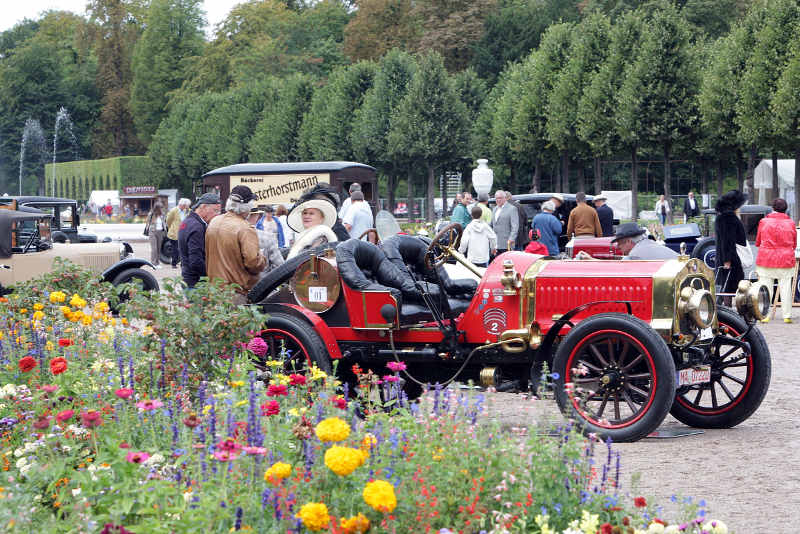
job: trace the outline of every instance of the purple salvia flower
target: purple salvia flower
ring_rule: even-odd
[[[617,494],[619,490],[620,482],[620,473],[621,457],[621,453],[617,452],[616,454],[615,469],[615,494]]]
[[[123,355],[120,350],[118,341],[115,336],[113,343],[114,350],[117,355],[117,362],[120,378],[120,384],[123,388],[126,386],[125,373]]]
[[[441,392],[442,388],[438,381],[434,386],[434,403],[433,410],[435,415],[439,415],[439,411]]]
[[[166,380],[166,359],[165,350],[166,342],[163,338],[161,341],[161,371],[160,384],[161,396],[163,397],[165,396]]]
[[[129,388],[135,389],[134,372],[134,361],[133,354],[132,351],[129,355],[128,361],[129,383]]]
[[[314,455],[313,448],[310,442],[312,440],[303,440],[304,468],[305,466],[305,477],[311,477],[311,470],[313,466],[314,462]]]
[[[269,502],[270,495],[271,493],[270,489],[265,489],[262,493],[261,498],[261,502],[262,510],[265,510],[267,505]]]
[[[243,511],[242,507],[237,507],[235,515],[236,516],[234,528],[235,531],[239,531],[241,529],[241,525],[242,521]]]
[[[154,373],[153,362],[154,361],[150,360],[149,365],[149,379],[150,377],[149,386],[149,393],[151,396],[153,391]]]
[[[249,389],[247,427],[247,442],[250,447],[256,444],[258,440],[259,428],[256,409],[256,397],[254,372],[251,371],[248,375]]]

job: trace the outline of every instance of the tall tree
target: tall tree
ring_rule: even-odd
[[[685,21],[671,4],[665,2],[653,15],[645,32],[638,55],[628,71],[620,92],[624,104],[620,111],[620,120],[623,127],[639,133],[643,140],[655,149],[660,149],[664,159],[664,194],[668,200],[671,194],[671,169],[670,160],[674,146],[693,131],[697,115],[696,96],[698,90],[697,67],[691,54],[690,37]]]
[[[390,153],[405,158],[419,160],[425,167],[427,174],[426,195],[428,220],[434,220],[434,209],[435,171],[443,164],[461,155],[466,147],[466,132],[467,108],[461,101],[445,69],[443,58],[438,53],[432,52],[420,58],[418,67],[410,83],[408,92],[401,101],[392,117],[388,143]]]
[[[569,54],[569,60],[558,75],[549,98],[548,115],[545,129],[549,140],[566,158],[570,153],[580,161],[591,153],[590,148],[578,134],[579,114],[579,104],[585,89],[589,84],[608,53],[610,22],[606,16],[601,14],[591,14],[576,26]],[[578,189],[584,191],[585,187],[581,165],[579,169],[579,180]]]
[[[495,84],[499,75],[509,63],[522,61],[539,45],[542,34],[552,24],[558,22],[576,22],[580,16],[577,0],[499,0],[495,8],[487,14],[483,22],[484,32],[480,39],[473,44],[471,64],[481,77],[485,77],[491,86]]]
[[[354,159],[351,137],[355,112],[362,104],[365,93],[372,85],[376,67],[372,62],[363,61],[345,68],[341,68],[333,72],[327,85],[317,90],[313,96],[310,108],[304,118],[300,133],[300,152],[303,157],[323,160]]]
[[[102,108],[94,145],[95,156],[102,157],[140,153],[141,145],[135,133],[130,106],[130,91],[132,79],[131,56],[141,28],[141,6],[132,0],[90,0],[87,6],[95,42],[95,50],[98,60],[97,85],[102,94]]]
[[[249,142],[250,161],[283,162],[300,161],[299,140],[299,133],[302,123],[304,114],[308,111],[314,90],[313,79],[309,75],[296,74],[275,83],[278,87],[276,99],[271,102],[266,102],[263,114],[255,129],[252,137]]]
[[[187,58],[201,54],[204,43],[202,28],[205,24],[200,7],[200,0],[153,0],[148,9],[145,30],[135,47],[132,62],[132,70],[131,107],[137,132],[142,142],[147,146],[159,124],[165,115],[168,93],[179,88],[186,77],[188,65]]]
[[[357,4],[358,8],[354,16],[347,25],[344,31],[344,52],[354,61],[366,59],[378,59],[392,49],[411,50],[418,39],[421,31],[421,27],[412,15],[412,0],[358,0]]]
[[[387,178],[387,193],[389,209],[393,211],[395,204],[395,192],[398,176],[408,165],[409,161],[390,153],[387,146],[392,114],[407,92],[409,84],[417,67],[416,60],[408,53],[395,49],[384,56],[378,64],[373,86],[366,92],[362,106],[357,109],[351,135],[354,155],[357,159],[376,166]]]

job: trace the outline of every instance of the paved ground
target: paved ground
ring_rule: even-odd
[[[623,492],[654,497],[658,503],[668,503],[672,494],[706,500],[712,516],[722,519],[738,534],[769,532],[773,534],[794,534],[800,531],[800,447],[800,411],[797,406],[800,389],[800,372],[798,342],[800,338],[800,308],[794,308],[796,324],[785,324],[778,320],[759,327],[766,337],[773,359],[772,379],[769,391],[761,407],[752,417],[735,428],[726,430],[707,430],[703,434],[671,439],[645,439],[636,443],[615,445],[616,449],[622,452]],[[490,413],[512,426],[526,426],[537,420],[560,421],[561,417],[553,400],[531,401],[525,395],[498,393],[491,395]],[[149,244],[145,242],[132,242],[136,256],[149,258]],[[155,271],[158,279],[180,275],[180,270],[167,267]],[[661,428],[687,428],[669,416]],[[636,487],[631,485],[637,473],[641,476]]]

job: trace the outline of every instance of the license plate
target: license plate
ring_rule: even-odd
[[[701,329],[700,334],[700,340],[704,340],[711,339],[713,336],[713,331],[712,327],[708,327],[708,328]]]
[[[711,369],[709,365],[704,365],[691,368],[678,370],[678,382],[680,386],[707,383],[711,381]]]
[[[327,287],[318,287],[311,286],[309,289],[309,303],[325,303],[327,300]]]

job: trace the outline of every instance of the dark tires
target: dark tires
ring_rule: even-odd
[[[661,337],[646,323],[635,317],[619,314],[601,314],[582,321],[572,329],[559,346],[554,357],[553,370],[559,377],[554,382],[556,400],[562,413],[578,422],[584,433],[595,433],[616,441],[636,441],[653,432],[661,423],[669,411],[675,395],[675,367],[670,351]]]
[[[160,261],[165,264],[170,265],[172,264],[173,252],[173,242],[165,237],[162,243],[160,251]],[[180,263],[180,259],[178,257],[178,263]],[[174,244],[177,246],[177,243]]]
[[[751,355],[735,344],[721,340],[710,349],[705,362],[711,365],[711,383],[680,387],[677,392],[671,412],[676,419],[690,426],[702,428],[730,428],[749,418],[759,407],[768,389],[771,375],[771,357],[765,340],[761,332],[755,328],[750,330],[744,340],[750,345]],[[717,311],[720,324],[728,327],[731,335],[738,337],[747,330],[747,325],[738,315],[720,306]]]
[[[716,268],[716,243],[715,238],[709,237],[700,240],[695,246],[691,253],[691,257],[701,259],[709,268],[714,269]]]
[[[267,346],[267,353],[260,358],[264,364],[269,360],[283,361],[283,373],[301,373],[314,365],[329,375],[332,371],[330,357],[323,341],[309,322],[289,313],[278,311],[271,311],[265,325],[261,335]]]
[[[112,281],[112,285],[116,288],[124,284],[129,284],[134,285],[137,291],[159,291],[159,286],[155,277],[151,273],[140,268],[131,268],[120,272]],[[130,292],[119,288],[119,299],[120,303],[128,300],[130,296]]]

